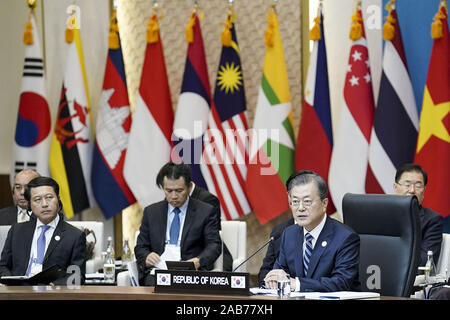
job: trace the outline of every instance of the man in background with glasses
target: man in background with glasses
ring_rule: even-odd
[[[433,258],[436,265],[439,258],[441,247],[443,228],[443,217],[439,214],[430,209],[421,206],[424,196],[425,189],[428,179],[427,174],[418,164],[404,164],[396,171],[395,182],[393,187],[395,195],[414,195],[417,197],[420,207],[419,215],[421,224],[422,234],[422,240],[420,266],[425,266],[427,259],[427,251],[431,250],[433,253]]]

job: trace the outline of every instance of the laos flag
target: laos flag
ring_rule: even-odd
[[[208,119],[212,101],[205,54],[200,26],[200,22],[196,14],[192,12],[186,31],[186,39],[189,44],[182,85],[175,116],[172,139],[174,147],[171,153],[171,157],[172,161],[180,160],[187,164],[189,164],[192,170],[192,178],[195,183],[203,188],[208,189],[207,181],[211,179],[210,165],[207,170],[202,170],[201,164],[203,160],[202,156],[204,148],[203,138],[208,126]]]
[[[105,217],[109,218],[120,212],[127,207],[135,203],[136,201],[123,176],[123,170],[126,153],[131,122],[130,105],[128,97],[124,66],[118,31],[117,34],[117,42],[110,41],[106,64],[103,87],[98,111],[96,127],[96,138],[93,155],[92,174],[92,187],[95,198]]]

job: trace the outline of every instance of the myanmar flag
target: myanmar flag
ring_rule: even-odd
[[[84,65],[83,52],[81,43],[80,30],[76,28],[68,31],[73,33],[73,42],[71,37],[66,37],[68,44],[66,65],[55,127],[50,150],[49,164],[51,175],[58,183],[60,187],[60,195],[65,215],[70,218],[76,213],[93,206],[94,200],[90,181],[91,173],[93,146],[91,127],[90,110],[91,110],[87,88],[87,80]]]
[[[260,223],[265,223],[289,209],[286,189],[284,184],[294,169],[294,151],[295,139],[293,130],[292,111],[284,54],[279,29],[279,22],[275,13],[271,8],[268,15],[268,26],[265,36],[266,48],[262,79],[256,108],[253,128],[250,133],[250,162],[248,167],[246,183],[249,200],[254,211]]]
[[[450,43],[449,32],[445,7],[442,4],[439,11],[435,17],[435,21],[432,34],[434,39],[428,70],[419,125],[419,132],[415,159],[415,163],[421,165],[428,174],[428,182],[424,199],[423,205],[439,213],[445,217],[450,216],[450,190],[448,184],[450,180],[450,63]]]

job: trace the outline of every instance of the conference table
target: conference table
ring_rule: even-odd
[[[0,287],[0,300],[224,300],[233,301],[244,300],[249,302],[254,301],[268,301],[266,302],[281,300],[300,300],[297,298],[285,298],[281,299],[277,297],[258,295],[229,295],[178,293],[154,293],[154,287],[137,287],[115,286],[95,286],[90,285],[71,288],[64,286],[8,286]],[[382,296],[375,300],[410,300],[409,298],[391,297]]]

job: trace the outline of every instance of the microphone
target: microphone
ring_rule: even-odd
[[[235,268],[234,268],[232,272],[234,272],[243,265],[255,255],[261,250],[265,247],[271,242],[275,240],[274,237],[270,237],[270,239],[266,242],[252,254],[247,258],[240,264]]]

